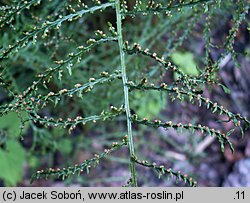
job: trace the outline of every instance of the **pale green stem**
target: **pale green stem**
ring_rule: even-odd
[[[125,54],[123,48],[123,44],[122,25],[121,13],[120,4],[120,0],[116,0],[116,13],[117,27],[118,39],[120,55],[121,67],[122,73],[122,77],[124,93],[124,100],[126,112],[127,122],[128,139],[128,143],[130,155],[130,161],[131,181],[131,186],[136,187],[137,185],[136,171],[135,166],[135,161],[134,163],[132,156],[133,158],[135,154],[134,149],[131,120],[130,121],[131,114],[129,104],[129,97],[127,83],[126,69],[125,58]]]

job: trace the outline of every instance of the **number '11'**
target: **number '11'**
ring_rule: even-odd
[[[238,199],[244,199],[245,197],[244,191],[241,192],[239,191],[236,192],[237,198]]]

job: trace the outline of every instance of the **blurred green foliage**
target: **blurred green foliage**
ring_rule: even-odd
[[[16,186],[17,183],[22,181],[24,173],[23,169],[26,158],[25,153],[26,155],[25,149],[21,146],[19,142],[11,139],[11,140],[6,141],[4,149],[0,148],[0,166],[1,170],[0,177],[4,182],[6,187],[7,186]]]
[[[20,124],[21,126],[20,118],[18,118],[18,114],[14,112],[12,112],[8,114],[1,117],[0,118],[0,129],[6,131],[11,138],[18,138],[20,135]],[[23,112],[19,114],[21,115],[22,119],[27,119],[28,117],[26,113],[27,112]],[[28,127],[29,126],[24,126],[23,133],[25,133]]]
[[[176,51],[178,52],[173,53],[171,57],[174,63],[178,65],[183,72],[189,75],[198,75],[199,72],[197,70],[197,64],[195,63],[193,54],[190,52],[180,52]]]
[[[21,144],[16,140],[21,137],[20,136],[20,119],[18,118],[18,114],[14,112],[12,112],[0,118],[0,128],[2,131],[1,135],[1,139],[3,140],[1,143],[2,148],[0,148],[0,167],[1,169],[0,178],[2,178],[6,186],[14,186],[19,182],[22,180],[24,172],[23,169],[25,162],[26,158],[25,154],[26,154],[25,150]],[[21,114],[22,118],[26,119],[27,117],[26,113],[22,112]],[[25,126],[24,130],[23,128],[23,133],[25,133],[27,129],[28,126]]]

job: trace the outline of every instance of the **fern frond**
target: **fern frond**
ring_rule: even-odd
[[[33,174],[30,181],[32,183],[36,180],[43,178],[47,179],[48,178],[51,176],[53,176],[57,178],[62,178],[62,180],[71,176],[72,175],[78,174],[79,175],[85,171],[88,174],[90,170],[91,167],[96,167],[102,159],[106,158],[108,155],[124,146],[128,143],[127,137],[126,135],[122,141],[123,142],[114,142],[110,148],[104,150],[104,152],[100,154],[95,154],[95,157],[91,159],[89,159],[85,161],[81,164],[80,165],[76,164],[77,165],[66,168],[59,169],[54,169],[50,168],[45,170],[40,170]]]
[[[179,129],[183,130],[181,129],[188,130],[192,135],[194,132],[195,131],[199,131],[203,134],[206,134],[212,136],[216,136],[220,144],[222,152],[224,152],[225,146],[225,144],[228,144],[232,152],[234,152],[234,150],[233,145],[228,136],[224,133],[222,133],[218,130],[212,129],[207,126],[198,125],[190,124],[192,123],[186,124],[178,123],[174,123],[171,121],[165,122],[159,121],[161,120],[150,121],[146,118],[142,119],[138,119],[136,115],[133,115],[131,118],[134,124],[140,124],[148,126],[157,128],[162,127],[166,129],[168,128],[172,128],[178,131]]]
[[[197,102],[200,107],[202,104],[213,113],[224,114],[228,116],[229,121],[232,121],[236,127],[240,127],[240,121],[243,121],[246,125],[246,129],[250,127],[250,122],[247,118],[242,116],[239,114],[235,114],[231,112],[222,106],[218,105],[217,102],[213,102],[208,98],[203,97],[199,94],[194,93],[191,91],[176,87],[168,87],[168,85],[164,83],[163,83],[159,86],[152,84],[134,84],[133,82],[129,82],[127,85],[132,89],[146,90],[150,90],[165,91],[171,93],[171,96],[173,96],[173,98],[176,98],[182,101],[186,98],[188,102]]]
[[[155,170],[158,175],[159,179],[162,176],[166,176],[170,178],[175,177],[177,183],[180,179],[181,180],[185,183],[192,187],[196,187],[197,186],[197,182],[193,180],[193,178],[192,177],[188,177],[188,175],[184,174],[183,175],[180,171],[176,172],[172,169],[171,168],[167,168],[163,165],[158,165],[155,163],[149,163],[148,161],[144,160],[140,160],[136,157],[133,157],[133,159],[136,163],[145,167],[151,168],[151,169]]]
[[[91,8],[84,9],[68,15],[64,16],[61,17],[56,20],[51,22],[49,21],[44,22],[41,27],[34,27],[32,31],[25,33],[25,37],[21,38],[14,44],[9,46],[7,49],[3,49],[0,54],[0,60],[6,59],[11,53],[15,54],[14,53],[18,52],[18,50],[27,46],[31,40],[35,44],[37,40],[38,36],[39,33],[44,32],[42,37],[46,37],[46,36],[49,31],[49,29],[56,27],[56,29],[60,29],[61,26],[63,22],[77,20],[83,16],[84,15],[90,13],[94,13],[94,12],[106,9],[106,8],[114,6],[114,3],[110,2],[108,3],[107,3],[91,7]]]

